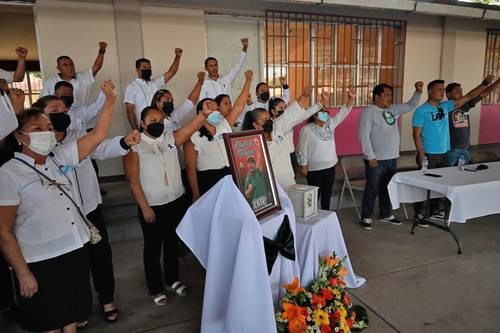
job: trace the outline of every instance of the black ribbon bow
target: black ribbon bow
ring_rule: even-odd
[[[270,275],[272,271],[272,268],[276,260],[279,253],[284,257],[290,260],[295,261],[296,255],[295,257],[294,238],[293,233],[290,227],[289,219],[287,215],[285,215],[284,219],[277,233],[276,240],[272,240],[263,236],[265,250],[268,273]]]

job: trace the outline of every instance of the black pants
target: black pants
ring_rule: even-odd
[[[179,263],[177,255],[178,247],[178,239],[175,231],[185,212],[185,206],[183,197],[163,205],[150,207],[154,210],[157,220],[153,223],[146,223],[143,216],[141,209],[139,209],[139,219],[143,233],[144,241],[143,257],[146,279],[149,292],[151,295],[155,295],[163,291],[163,283],[160,259],[163,246],[163,266],[166,285],[170,285],[179,280]]]
[[[319,187],[319,196],[321,200],[321,209],[326,210],[330,210],[330,202],[334,183],[335,177],[335,166],[331,167],[331,168],[314,171],[309,171],[306,176],[308,185],[310,185]]]
[[[212,170],[198,171],[197,172],[198,185],[201,196],[208,191],[219,181],[227,175],[231,174],[229,167],[224,167],[224,168]]]
[[[448,153],[442,154],[425,154],[428,160],[428,169],[440,168],[449,166]],[[429,205],[430,212],[431,214],[439,210],[439,203],[443,201],[442,199],[431,199]],[[424,205],[423,202],[414,203],[414,208],[415,216],[422,213]],[[421,168],[421,162],[417,154],[416,161],[419,168]]]
[[[391,179],[396,172],[397,168],[397,159],[392,159],[388,160],[381,160],[377,161],[377,168],[370,167],[368,161],[364,159],[366,183],[362,203],[362,218],[371,218],[373,214],[375,201],[377,194],[379,199],[379,218],[386,218],[391,216],[392,208],[387,187]]]
[[[112,252],[109,241],[108,233],[102,213],[101,205],[98,205],[96,209],[88,214],[87,217],[96,227],[101,232],[102,240],[96,244],[90,245],[90,266],[94,287],[101,305],[112,303],[114,299],[114,292],[115,286],[113,265],[112,256]]]
[[[0,254],[0,310],[12,308],[15,306],[14,297],[14,292],[18,291],[13,289],[13,284],[12,275],[8,264]]]

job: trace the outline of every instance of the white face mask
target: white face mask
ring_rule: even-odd
[[[50,131],[43,131],[39,132],[32,132],[28,133],[20,132],[27,135],[30,137],[30,144],[26,146],[34,152],[42,156],[46,156],[50,153],[57,143],[54,132]]]

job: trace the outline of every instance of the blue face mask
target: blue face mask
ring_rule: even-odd
[[[213,126],[217,126],[220,122],[222,117],[219,111],[214,111],[208,116],[207,120],[209,124]]]
[[[317,118],[321,121],[326,122],[329,118],[329,114],[326,112],[320,111],[322,112],[318,112]]]

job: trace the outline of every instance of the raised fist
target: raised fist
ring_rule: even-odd
[[[107,46],[107,43],[102,41],[100,42],[99,43],[99,49],[102,50],[106,50]]]
[[[139,131],[137,130],[133,130],[129,132],[125,138],[125,143],[130,147],[131,147],[140,143],[141,139],[141,135]]]
[[[348,95],[348,97],[354,100],[356,97],[356,88],[351,86],[350,86],[347,91]]]
[[[247,70],[245,73],[245,77],[246,79],[251,81],[253,79],[253,75],[254,75],[252,70]]]
[[[20,46],[15,49],[16,55],[20,58],[21,58],[25,59],[27,56],[28,50],[25,48]]]
[[[183,49],[179,48],[176,48],[175,50],[175,54],[177,57],[181,57],[183,52]]]
[[[283,86],[287,84],[287,81],[285,76],[280,76],[279,79],[281,85]]]
[[[206,74],[204,71],[199,71],[197,75],[198,81],[203,82]]]
[[[319,97],[318,100],[323,106],[327,106],[329,103],[329,93],[325,91],[323,91]]]
[[[116,98],[116,93],[114,83],[110,80],[112,79],[107,79],[109,80],[104,81],[101,87],[102,90],[106,97],[106,99],[112,99]]]
[[[415,84],[415,88],[417,92],[422,93],[424,84],[423,81],[417,81]]]
[[[249,43],[249,42],[248,38],[244,37],[246,38],[243,38],[240,40],[242,44],[244,47],[248,47]]]

